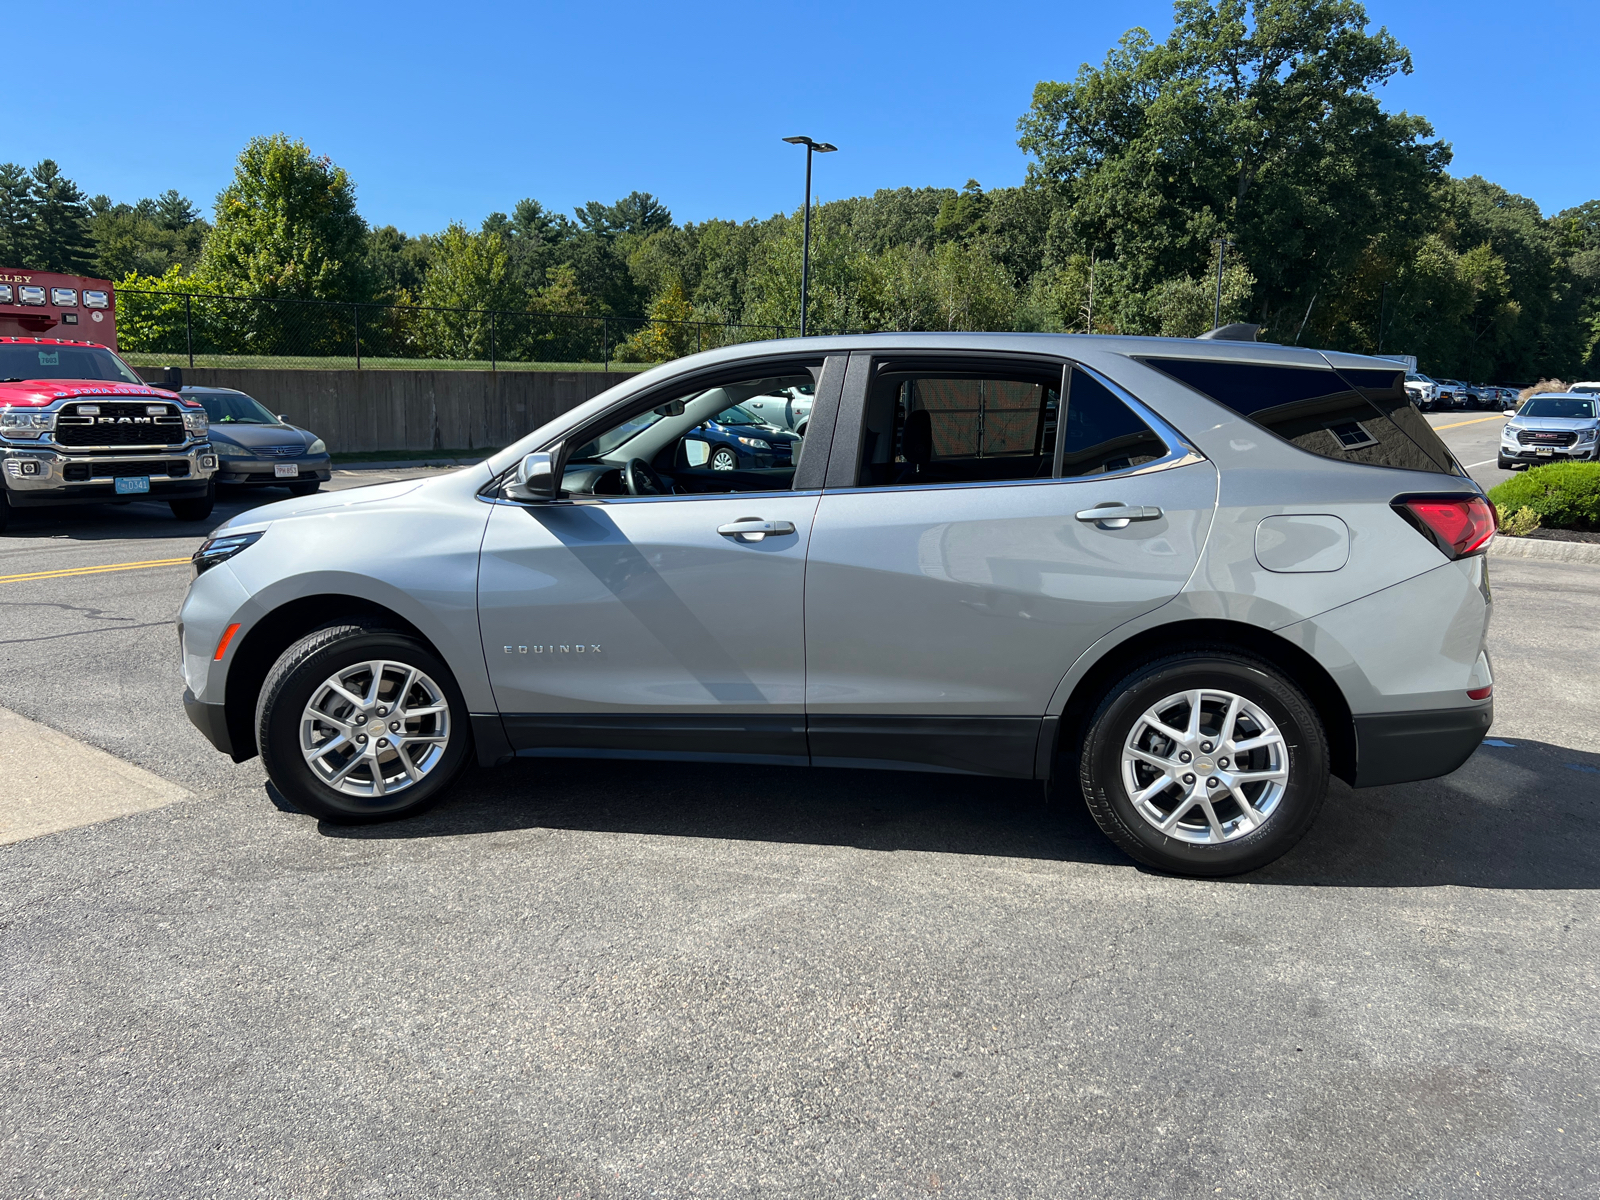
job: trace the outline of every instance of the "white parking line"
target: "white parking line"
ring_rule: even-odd
[[[1467,464],[1467,470],[1497,462],[1497,459],[1493,459],[1471,464]]]

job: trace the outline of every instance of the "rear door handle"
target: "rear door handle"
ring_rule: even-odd
[[[769,535],[790,535],[795,533],[795,527],[791,521],[771,521],[760,518],[752,517],[739,519],[733,522],[719,526],[717,532],[722,535],[733,537],[744,542],[759,542]]]
[[[1158,506],[1134,506],[1109,503],[1077,512],[1075,518],[1081,521],[1093,522],[1102,529],[1120,529],[1126,527],[1130,521],[1151,520],[1162,518],[1163,512]]]

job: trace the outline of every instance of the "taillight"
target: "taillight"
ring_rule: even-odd
[[[1483,550],[1497,529],[1497,512],[1482,495],[1442,497],[1409,497],[1397,499],[1393,504],[1396,510],[1451,558],[1459,558]]]

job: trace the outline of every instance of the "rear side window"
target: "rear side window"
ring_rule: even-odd
[[[1334,370],[1206,360],[1152,358],[1141,360],[1302,449],[1334,460],[1445,474],[1456,473],[1449,452],[1406,395],[1402,370]]]
[[[1070,381],[1061,470],[1061,477],[1078,477],[1109,473],[1133,468],[1162,457],[1168,452],[1165,444],[1128,406],[1097,380],[1080,369],[1074,367]]]

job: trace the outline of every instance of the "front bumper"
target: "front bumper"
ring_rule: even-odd
[[[182,446],[135,452],[80,453],[47,446],[24,445],[14,442],[0,444],[0,468],[8,501],[14,506],[96,503],[118,500],[197,498],[207,494],[218,462],[210,443],[199,441]],[[149,493],[117,494],[114,487],[117,476],[145,475],[150,481]]]
[[[233,755],[233,748],[224,704],[208,704],[197,699],[191,690],[186,687],[183,694],[183,702],[186,714],[192,723],[215,748],[224,753]]]
[[[1536,447],[1531,445],[1521,445],[1510,447],[1502,443],[1499,452],[1499,458],[1509,461],[1535,463],[1575,459],[1587,461],[1596,457],[1596,443],[1589,442],[1571,446]],[[1548,449],[1549,453],[1541,454],[1537,453],[1537,449]]]
[[[224,457],[220,461],[216,482],[229,485],[288,486],[301,482],[315,481],[326,482],[331,481],[331,457],[326,455],[281,459]],[[298,467],[298,475],[291,477],[277,477],[274,468],[281,465],[293,465]]]
[[[1489,731],[1493,717],[1493,705],[1491,700],[1479,706],[1354,716],[1357,764],[1354,786],[1368,787],[1430,779],[1451,773],[1469,758]]]

